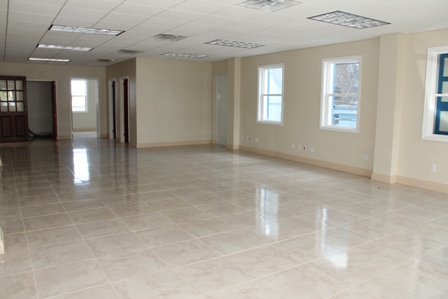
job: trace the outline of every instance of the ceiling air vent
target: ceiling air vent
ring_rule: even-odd
[[[238,6],[245,7],[255,9],[264,10],[270,12],[274,12],[287,8],[300,4],[302,3],[296,0],[249,0],[243,2],[239,4],[236,5]]]
[[[97,59],[98,62],[113,62],[116,60],[114,59]]]
[[[188,37],[186,36],[177,35],[165,34],[158,34],[153,37],[158,40],[169,41],[179,41],[184,39]]]
[[[123,54],[134,55],[139,54],[144,52],[142,51],[134,50],[122,49],[118,51],[118,53]]]

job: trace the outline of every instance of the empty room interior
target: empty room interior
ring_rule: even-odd
[[[251,298],[286,299],[440,299],[448,297],[448,25],[448,0],[0,0],[0,299],[148,299],[155,298],[204,299]]]

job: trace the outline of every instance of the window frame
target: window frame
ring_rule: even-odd
[[[284,84],[285,80],[284,76],[285,72],[285,63],[276,63],[278,64],[263,65],[258,67],[258,89],[257,112],[257,123],[267,124],[278,125],[282,126],[284,117]],[[281,67],[282,71],[282,87],[281,94],[266,94],[262,93],[264,85],[265,79],[264,81],[265,75],[265,70],[270,69],[276,69]],[[281,96],[281,117],[280,121],[267,120],[263,119],[264,109],[263,110],[264,104],[263,99],[265,95],[276,96]]]
[[[88,100],[88,95],[87,97],[88,91],[88,85],[87,87],[88,81],[84,79],[71,79],[70,82],[70,89],[71,109],[72,113],[89,113]],[[72,85],[72,81],[84,81],[85,83],[85,95],[78,94],[74,94],[73,92]],[[85,109],[83,110],[73,110],[73,97],[84,97],[84,105]]]
[[[322,62],[322,80],[321,84],[322,88],[321,93],[321,100],[320,119],[319,128],[323,130],[327,130],[343,132],[354,133],[359,133],[360,123],[361,98],[362,78],[362,55],[357,55],[355,56],[350,56],[333,58],[323,59]],[[330,106],[330,102],[329,100],[330,96],[334,96],[335,94],[329,92],[330,90],[333,74],[331,71],[333,65],[339,63],[349,63],[352,62],[357,62],[359,65],[359,79],[358,94],[338,94],[346,97],[355,96],[358,98],[356,127],[349,127],[339,126],[331,124]]]
[[[448,135],[435,134],[436,110],[437,97],[440,97],[441,94],[436,93],[437,91],[438,78],[439,64],[439,55],[444,54],[448,54],[448,46],[442,46],[440,47],[434,47],[428,48],[427,55],[426,77],[425,92],[425,98],[423,115],[422,134],[422,140],[426,140],[444,142],[448,142]]]

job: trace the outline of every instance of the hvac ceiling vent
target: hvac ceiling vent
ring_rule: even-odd
[[[165,34],[158,34],[154,36],[155,39],[165,41],[179,41],[184,39],[188,37],[186,36],[177,35]]]
[[[263,10],[270,12],[274,12],[287,8],[300,4],[302,3],[296,0],[249,0],[241,3],[236,6],[238,6],[250,8],[254,9]]]
[[[113,62],[116,60],[114,59],[97,59],[98,62]]]
[[[134,50],[122,49],[118,51],[118,53],[123,54],[134,55],[139,54],[144,52],[145,51]]]

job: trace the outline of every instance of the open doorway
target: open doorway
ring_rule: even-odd
[[[28,126],[31,139],[32,138],[51,138],[58,140],[57,125],[56,89],[56,81],[40,81],[28,80],[27,85],[28,103],[27,107],[28,113]]]
[[[71,81],[71,92],[72,114],[72,126],[73,138],[98,138],[98,118],[97,114],[98,92],[98,79],[74,78]]]

